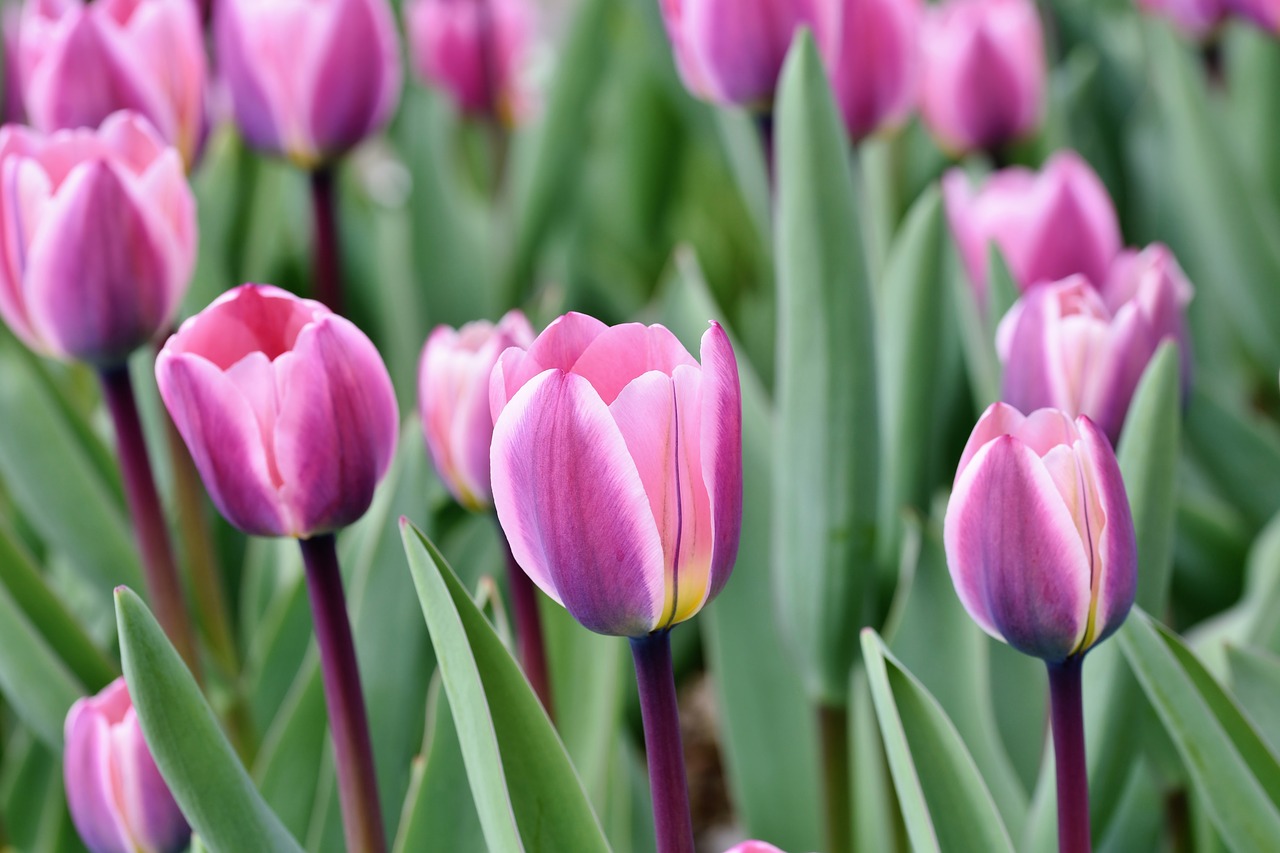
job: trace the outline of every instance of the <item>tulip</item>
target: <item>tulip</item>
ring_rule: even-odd
[[[535,29],[534,9],[527,0],[413,0],[405,5],[404,13],[411,59],[416,70],[423,80],[446,91],[462,111],[473,116],[492,116],[508,126],[513,124],[528,113],[529,101],[522,77]]]
[[[224,0],[216,5],[214,15],[215,48],[220,70],[229,92],[237,124],[250,144],[267,152],[283,154],[303,165],[314,166],[346,151],[380,128],[390,116],[398,100],[401,78],[395,22],[387,0]]]
[[[945,148],[957,152],[1001,146],[1033,131],[1040,118],[1044,101],[1046,72],[1042,27],[1033,0],[952,0],[931,10],[923,30],[923,60],[922,113],[926,125]]]
[[[1228,10],[1229,0],[1137,0],[1137,4],[1144,12],[1168,19],[1180,30],[1197,39],[1202,39],[1209,35],[1222,21]]]
[[[766,842],[755,840],[748,840],[736,845],[724,853],[785,853],[779,848]]]
[[[1258,27],[1272,33],[1280,32],[1280,3],[1275,0],[1224,0],[1229,11],[1249,21]]]
[[[1080,273],[1097,287],[1106,281],[1112,263],[1121,250],[1122,241],[1115,209],[1103,184],[1087,163],[1072,151],[1056,153],[1039,173],[1018,167],[1005,169],[993,175],[976,195],[964,173],[955,169],[944,177],[943,187],[948,220],[979,301],[985,305],[988,274],[988,252],[992,241],[998,246],[1018,287],[1024,291],[1040,283],[1056,281]]]
[[[124,679],[118,678],[96,695],[75,701],[66,717],[63,760],[67,802],[75,827],[91,853],[176,853],[186,848],[192,833],[159,771],[147,746]]]
[[[190,0],[98,0],[89,4],[80,0],[27,0],[20,27],[20,74],[28,114],[34,126],[47,132],[66,128],[95,127],[117,110],[130,109],[145,115],[166,141],[178,148],[188,168],[196,163],[206,130],[205,106],[206,66],[203,36],[196,8]]]
[[[1185,379],[1189,375],[1190,363],[1184,314],[1193,290],[1167,248],[1156,244],[1143,252],[1122,254],[1114,265],[1105,297],[1079,275],[1025,293],[1001,322],[997,338],[998,353],[1005,366],[1001,398],[1022,411],[1052,406],[1072,416],[1086,414],[1113,442],[1117,444],[1129,405],[1148,363],[1164,340],[1173,339],[1180,344]]]
[[[0,214],[10,241],[0,260],[0,315],[19,338],[31,348],[54,357],[86,361],[102,367],[122,364],[129,354],[170,325],[194,265],[196,245],[195,205],[178,153],[166,145],[142,117],[124,112],[111,115],[98,130],[68,130],[46,135],[18,126],[0,128],[0,178],[7,189],[0,197]]]
[[[388,468],[396,444],[398,411],[388,372],[372,342],[351,323],[321,305],[270,286],[245,285],[224,294],[203,311],[186,321],[164,346],[155,365],[161,395],[198,468],[215,505],[231,523],[248,534],[305,538],[344,527],[361,517],[369,507],[375,487]]]
[[[836,98],[851,138],[856,141],[902,123],[916,102],[920,62],[919,49],[921,10],[919,0],[847,0],[835,5],[830,38],[820,38]]]

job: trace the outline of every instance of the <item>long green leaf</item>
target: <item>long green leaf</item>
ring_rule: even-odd
[[[1230,404],[1222,393],[1201,383],[1193,388],[1186,415],[1186,430],[1191,448],[1215,486],[1259,528],[1267,522],[1280,504],[1280,430],[1273,424]]]
[[[1280,752],[1280,702],[1276,701],[1280,694],[1280,657],[1251,649],[1228,647],[1227,654],[1233,691],[1243,710],[1256,725],[1273,752]]]
[[[84,694],[84,688],[67,669],[62,661],[17,606],[6,590],[0,589],[0,689],[21,720],[33,730],[42,741],[56,753],[61,751],[64,719],[71,705]]]

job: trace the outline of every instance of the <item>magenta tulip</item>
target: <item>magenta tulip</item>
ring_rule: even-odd
[[[1026,654],[1054,662],[1080,656],[1120,627],[1132,604],[1136,587],[1136,546],[1134,526],[1118,464],[1107,438],[1085,415],[1073,420],[1059,410],[1041,409],[1027,416],[1005,403],[995,403],[983,414],[964,449],[944,521],[944,542],[950,572],[961,602],[983,630]]]
[[[1102,182],[1085,161],[1072,151],[1056,153],[1039,173],[1018,167],[1005,169],[992,176],[978,193],[974,192],[966,175],[957,169],[947,174],[943,183],[947,213],[953,235],[979,300],[985,304],[988,274],[988,254],[991,243],[998,246],[1018,287],[1025,291],[1038,284],[1059,280],[1079,273],[1100,288],[1123,244],[1115,208]]]
[[[25,95],[26,108],[32,124],[43,131],[98,126],[109,115],[124,108],[143,114],[163,137],[179,150],[188,168],[195,163],[205,136],[206,63],[202,30],[195,6],[187,0],[27,0],[22,17],[20,35],[20,76]]]
[[[144,119],[132,113],[115,113],[97,130],[66,130],[47,136],[12,124],[0,130],[0,177],[6,189],[0,198],[0,226],[8,236],[0,261],[0,314],[18,337],[35,350],[55,357],[111,366],[122,363],[133,350],[155,337],[170,325],[194,265],[197,236],[194,201],[177,150],[167,147]]]
[[[1146,12],[1169,20],[1180,30],[1192,37],[1203,38],[1209,35],[1221,22],[1228,11],[1227,7],[1232,0],[1136,0],[1138,6]]]
[[[144,737],[124,679],[118,678],[95,696],[75,701],[66,717],[63,760],[67,802],[75,827],[91,853],[176,853],[186,848],[192,832],[157,768]]]
[[[313,166],[342,153],[379,129],[389,118],[398,101],[401,82],[399,51],[395,22],[387,0],[221,0],[215,5],[214,20],[216,59],[230,95],[237,123],[249,144],[269,152],[283,154],[302,165]]]
[[[917,100],[920,68],[921,7],[918,0],[847,0],[833,6],[833,17],[829,18],[830,35],[824,38],[819,34],[836,98],[851,138],[858,141],[879,131],[897,126],[904,121]]]
[[[717,594],[727,580],[736,557],[742,510],[741,400],[735,356],[724,331],[715,324],[703,335],[701,367],[665,327],[630,324],[612,327],[579,313],[557,319],[527,350],[507,349],[494,368],[489,396],[496,416],[492,449],[493,500],[516,559],[533,581],[589,630],[638,638],[691,618]]]
[[[755,840],[748,840],[736,845],[724,853],[785,853],[779,848],[766,842]]]
[[[1042,26],[1033,0],[951,0],[931,10],[924,27],[922,113],[925,123],[944,148],[954,152],[995,148],[1029,134],[1036,128],[1043,110],[1046,76]]]
[[[389,375],[374,345],[352,323],[318,304],[270,286],[244,285],[225,294],[185,323],[165,345],[155,363],[160,393],[201,474],[213,502],[232,524],[249,534],[306,538],[349,525],[365,513],[394,453],[399,415]]]
[[[484,321],[471,322],[458,330],[442,325],[431,334],[422,353],[419,371],[419,407],[427,445],[437,472],[458,502],[473,510],[483,509],[492,502],[490,483],[490,451],[493,429],[493,421],[489,401],[489,379],[498,357],[510,347],[525,349],[533,342],[534,334],[524,314],[512,310],[497,325]]]

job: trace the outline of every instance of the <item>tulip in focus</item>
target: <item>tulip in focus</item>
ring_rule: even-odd
[[[492,116],[508,126],[514,124],[528,113],[529,101],[522,76],[535,32],[534,8],[528,0],[413,0],[405,5],[404,13],[411,58],[415,69],[423,80],[446,91],[462,111],[473,116]]]
[[[165,140],[178,148],[188,168],[195,164],[205,135],[206,64],[203,35],[195,4],[188,0],[27,0],[21,20],[19,62],[27,112],[33,126],[45,131],[83,127],[95,128],[114,111],[129,109],[145,115]]]
[[[192,833],[160,773],[146,743],[123,676],[114,681],[95,696],[80,699],[72,705],[65,722],[64,779],[68,806],[77,831],[91,853],[176,853],[186,848]]]
[[[665,327],[630,324],[611,327],[582,314],[568,314],[553,322],[527,350],[507,349],[493,371],[490,393],[495,420],[492,454],[493,501],[518,563],[537,585],[586,627],[596,632],[636,638],[663,631],[693,616],[717,594],[727,580],[736,557],[742,510],[741,400],[736,361],[726,333],[715,323],[702,337],[700,366]]]
[[[344,527],[361,517],[369,507],[376,486],[388,468],[397,440],[398,410],[388,372],[373,344],[355,325],[321,305],[270,286],[247,284],[226,293],[185,323],[165,345],[155,364],[160,393],[194,460],[215,505],[231,523],[248,534],[305,538]]]
[[[985,305],[988,276],[988,254],[991,243],[998,246],[1019,289],[1025,291],[1038,284],[1060,280],[1074,274],[1083,274],[1095,287],[1101,287],[1109,275],[1111,265],[1123,246],[1115,208],[1101,180],[1082,158],[1070,150],[1054,154],[1039,173],[1017,167],[1004,169],[989,178],[980,191],[974,192],[966,175],[957,169],[947,174],[942,184],[950,227],[979,301]]]
[[[1209,35],[1221,22],[1227,13],[1230,0],[1136,0],[1137,4],[1143,11],[1169,20],[1180,30],[1192,37],[1202,39]]]
[[[1104,434],[1084,415],[1073,420],[1061,411],[1043,408],[1026,416],[1005,403],[995,403],[983,414],[964,449],[944,521],[944,539],[949,569],[961,602],[983,630],[1024,653],[1053,663],[1081,656],[1122,624],[1133,602],[1136,588],[1136,540],[1126,492],[1114,453]]]
[[[852,140],[856,142],[877,132],[901,124],[916,104],[920,69],[921,8],[919,0],[845,0],[831,5],[830,34],[824,38],[820,29],[818,42],[825,58],[837,102]]]
[[[387,0],[221,0],[214,6],[215,59],[231,97],[235,119],[247,141],[256,148],[285,155],[304,166],[314,166],[351,148],[378,129],[388,120],[399,98],[401,71],[395,22]]]
[[[1190,364],[1185,314],[1193,290],[1167,248],[1157,245],[1139,253],[1126,253],[1117,260],[1107,290],[1101,294],[1080,275],[1034,289],[1023,296],[1000,323],[996,347],[1005,366],[1001,399],[1020,410],[1055,407],[1072,416],[1085,414],[1116,444],[1120,435],[1130,403],[1145,370],[1161,343],[1170,338],[1179,344],[1186,378]]]
[[[0,197],[0,219],[13,242],[0,260],[0,315],[19,338],[32,349],[59,358],[85,361],[103,367],[119,365],[136,349],[169,327],[194,265],[197,237],[194,201],[177,150],[166,146],[144,118],[123,111],[108,117],[99,130],[62,130],[47,136],[14,124],[0,129],[0,178],[7,190]]]
[[[1046,67],[1041,23],[1033,0],[952,0],[930,11],[923,30],[923,58],[922,115],[927,126],[944,147],[954,152],[996,148],[1033,132],[1042,114],[1046,80]]]

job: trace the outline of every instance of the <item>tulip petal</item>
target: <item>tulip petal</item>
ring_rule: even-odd
[[[548,369],[571,370],[592,341],[610,327],[589,315],[571,312],[554,320],[526,350],[508,350],[502,354],[491,378],[490,391],[491,412],[495,422],[503,408],[519,389],[536,375]]]
[[[93,711],[90,705],[91,699],[82,699],[73,704],[65,723],[64,766],[64,783],[68,805],[78,832],[88,848],[98,853],[133,853],[134,847],[116,799],[117,784],[114,777],[111,753],[111,729],[105,716]]]
[[[1089,647],[1104,640],[1122,624],[1134,601],[1137,584],[1137,555],[1136,534],[1126,491],[1118,463],[1104,434],[1086,416],[1077,420],[1081,441],[1081,452],[1086,462],[1083,467],[1092,473],[1092,487],[1098,503],[1095,515],[1100,517],[1101,530],[1095,533],[1099,572],[1093,583],[1095,600],[1092,638],[1087,639]]]
[[[657,371],[671,377],[677,365],[698,365],[679,341],[669,330],[659,325],[648,327],[638,323],[629,323],[608,328],[595,337],[572,366],[573,372],[586,378],[607,405],[612,403],[629,381],[649,371]]]
[[[736,359],[728,337],[718,323],[713,323],[701,340],[702,384],[701,446],[703,480],[708,485],[713,534],[708,601],[718,595],[728,579],[736,561],[738,551],[743,509],[742,412],[741,389]]]
[[[12,330],[33,349],[42,350],[46,347],[32,327],[24,287],[29,244],[49,203],[52,188],[47,176],[34,160],[21,156],[12,156],[4,159],[0,172],[4,196],[0,206],[0,233],[3,254],[0,258],[0,312]]]
[[[387,4],[373,0],[336,0],[327,16],[326,32],[318,33],[318,60],[309,91],[309,122],[316,145],[321,152],[342,152],[357,143],[386,119],[400,93],[400,66],[394,27]]]

